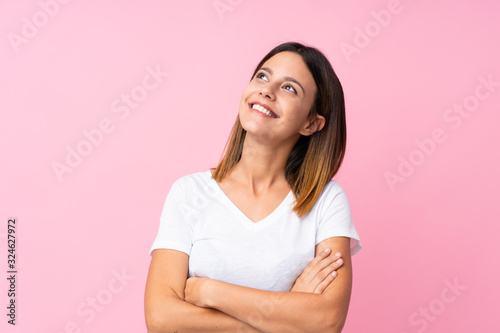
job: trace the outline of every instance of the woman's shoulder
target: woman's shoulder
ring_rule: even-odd
[[[325,186],[319,198],[324,197],[334,197],[340,194],[341,195],[345,195],[345,191],[344,189],[337,180],[331,179]]]
[[[211,173],[210,169],[205,171],[201,171],[188,174],[176,178],[172,184],[172,187],[176,187],[186,189],[194,189],[198,187],[204,188],[212,182]]]
[[[192,181],[200,180],[206,180],[207,178],[211,178],[211,173],[208,169],[207,171],[200,171],[183,175],[175,179],[174,183],[184,183]]]
[[[323,211],[332,205],[338,205],[338,204],[342,205],[349,204],[346,193],[344,189],[337,180],[331,179],[324,187],[313,208],[318,210]]]

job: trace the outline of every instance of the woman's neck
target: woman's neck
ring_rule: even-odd
[[[272,145],[266,144],[252,140],[251,136],[246,136],[240,161],[232,168],[231,173],[232,179],[236,179],[244,185],[249,187],[255,194],[275,188],[280,188],[284,186],[288,186],[285,175],[285,169],[286,163],[295,143]]]

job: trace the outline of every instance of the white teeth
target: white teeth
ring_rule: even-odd
[[[262,106],[257,104],[254,104],[253,103],[252,108],[265,114],[270,117],[273,117],[271,112]]]

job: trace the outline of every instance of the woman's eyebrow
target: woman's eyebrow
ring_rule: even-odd
[[[287,81],[293,82],[297,84],[302,90],[305,96],[305,91],[303,87],[297,80],[290,76],[286,76],[283,78]],[[272,71],[271,69],[266,67],[262,67],[261,70],[265,71],[272,75]]]

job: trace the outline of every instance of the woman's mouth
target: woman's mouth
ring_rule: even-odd
[[[272,118],[279,118],[275,113],[269,110],[261,105],[257,104],[250,104],[250,108],[259,112]]]

